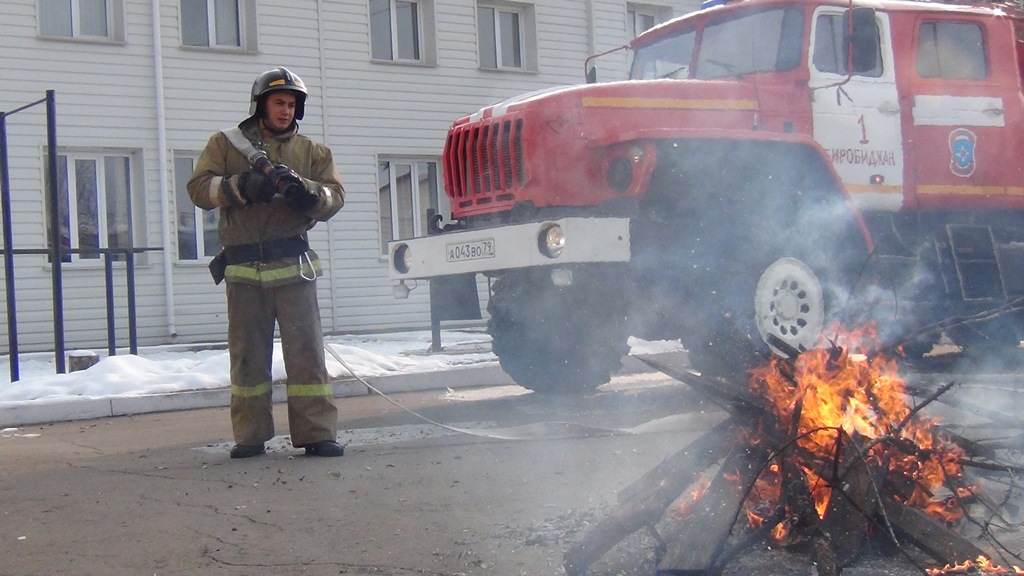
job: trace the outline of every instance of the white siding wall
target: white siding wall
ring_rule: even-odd
[[[434,18],[424,24],[436,40],[436,66],[372,62],[370,56],[367,0],[255,0],[259,50],[253,53],[185,48],[180,45],[178,0],[158,0],[167,166],[159,164],[158,117],[151,0],[124,0],[124,43],[62,41],[38,38],[37,0],[4,0],[0,25],[1,110],[11,110],[45,97],[45,90],[56,90],[58,142],[61,149],[106,149],[135,155],[133,203],[141,215],[136,224],[136,245],[165,248],[139,257],[135,272],[140,345],[224,340],[226,333],[224,289],[211,283],[205,263],[177,262],[172,162],[175,152],[200,152],[212,132],[235,124],[247,115],[251,80],[262,71],[282,64],[301,76],[311,90],[301,131],[332,148],[348,193],[346,207],[330,222],[316,226],[310,235],[314,247],[327,263],[327,274],[319,283],[325,332],[359,332],[428,326],[427,289],[415,290],[409,300],[394,300],[379,246],[377,163],[379,155],[439,158],[448,127],[456,118],[530,89],[581,82],[586,55],[626,43],[624,0],[535,0],[538,71],[508,73],[478,69],[475,2],[471,0],[434,0]],[[40,105],[7,118],[15,249],[43,248],[47,244],[44,202],[45,108]],[[106,346],[106,305],[102,265],[63,265],[65,339],[68,349]],[[44,255],[17,255],[15,273],[20,351],[53,349],[50,267]],[[114,285],[118,345],[128,345],[124,265],[115,264]],[[626,57],[601,63],[602,80],[623,75]],[[644,1],[673,7],[675,16],[696,8],[694,0]],[[7,322],[0,325],[0,352],[7,352]],[[170,191],[170,213],[164,213],[161,188]]]

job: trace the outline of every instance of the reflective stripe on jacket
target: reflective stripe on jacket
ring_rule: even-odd
[[[309,249],[305,254],[295,257],[281,258],[262,263],[252,262],[228,265],[225,269],[225,281],[230,282],[235,282],[268,288],[284,285],[299,281],[308,281],[322,276],[322,268],[321,263],[315,251]]]

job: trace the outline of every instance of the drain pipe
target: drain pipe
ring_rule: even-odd
[[[588,55],[597,53],[597,44],[596,17],[594,4],[593,0],[587,0],[585,4],[585,9],[587,29],[587,37]]]
[[[151,0],[152,12],[154,70],[156,105],[157,139],[158,143],[157,149],[161,216],[161,230],[167,334],[172,338],[177,337],[174,312],[172,252],[172,235],[169,222],[171,213],[169,199],[167,145],[165,117],[165,107],[162,62],[162,40],[160,24],[160,0]]]
[[[318,34],[317,39],[319,51],[320,82],[321,90],[320,98],[321,104],[322,137],[324,145],[330,147],[329,139],[328,104],[326,84],[327,80],[326,59],[326,50],[323,39],[324,35],[323,0],[317,0],[316,6],[318,25]],[[339,324],[339,305],[337,301],[337,292],[338,276],[341,266],[336,264],[335,259],[336,251],[331,240],[332,230],[331,222],[336,219],[332,218],[326,222],[328,240],[327,253],[327,260],[330,264],[330,288],[331,332],[337,332]],[[340,157],[335,155],[336,161]]]

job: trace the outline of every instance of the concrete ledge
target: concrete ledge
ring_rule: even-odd
[[[8,403],[0,403],[0,428],[32,424],[101,418],[111,416],[110,400],[106,398],[76,398],[51,401]]]
[[[141,414],[196,409],[225,407],[230,405],[230,391],[224,388],[149,395],[102,398],[75,398],[6,403],[0,403],[0,428]],[[502,370],[496,361],[429,372],[405,373],[363,378],[372,386],[384,394],[501,385],[515,385],[514,381]],[[334,397],[360,396],[373,393],[361,382],[350,377],[332,382]],[[623,367],[617,374],[629,374],[650,371],[650,367],[629,356],[623,358]],[[284,402],[287,397],[284,384],[274,384],[273,396],[276,403]]]
[[[224,388],[147,395],[100,398],[77,398],[8,403],[0,403],[0,428],[29,425],[173,411],[225,407],[230,405],[230,391]],[[512,383],[511,379],[495,364],[485,364],[432,372],[400,374],[366,378],[368,382],[383,393],[391,393]],[[366,395],[372,393],[363,383],[351,378],[332,381],[334,398]],[[278,382],[273,388],[274,403],[285,402],[287,397],[285,385]]]
[[[474,387],[474,386],[516,384],[495,362],[494,364],[480,365],[453,368],[441,371],[403,374],[364,378],[368,383],[385,394],[390,393],[410,392],[434,389]]]

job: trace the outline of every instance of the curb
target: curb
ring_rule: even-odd
[[[230,391],[224,388],[161,394],[96,398],[84,398],[41,400],[28,402],[0,403],[0,428],[174,411],[224,407],[230,406]],[[461,388],[488,385],[515,384],[495,362],[440,371],[390,375],[364,378],[368,383],[384,393],[396,393],[448,388]],[[332,381],[334,397],[348,397],[373,394],[364,384],[353,378]],[[286,398],[285,385],[275,383],[273,395],[276,403],[284,402]]]
[[[0,428],[165,412],[223,407],[230,406],[230,391],[224,388],[161,394],[96,398],[83,397],[70,399],[64,398],[23,402],[0,403]],[[397,374],[363,378],[372,386],[384,394],[395,393],[516,384],[495,361],[438,371]],[[374,394],[363,383],[351,378],[332,381],[334,398]],[[650,371],[650,367],[626,355],[623,359],[623,368],[616,374],[631,374]],[[286,396],[284,384],[274,384],[273,395],[276,403],[285,402]]]

